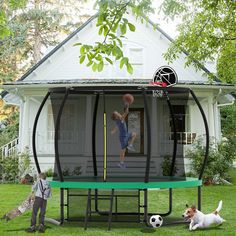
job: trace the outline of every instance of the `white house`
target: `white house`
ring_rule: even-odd
[[[80,42],[88,44],[92,44],[101,39],[97,32],[96,23],[96,17],[93,17],[51,51],[16,82],[9,83],[5,83],[3,87],[5,91],[1,94],[5,102],[11,104],[18,104],[20,112],[19,150],[22,151],[28,146],[32,157],[32,130],[36,114],[41,103],[49,88],[60,87],[71,87],[111,85],[112,86],[120,85],[125,86],[134,84],[142,86],[152,81],[153,75],[157,68],[164,65],[168,65],[163,56],[170,44],[171,38],[159,28],[154,29],[152,23],[145,23],[135,22],[135,18],[130,14],[128,19],[136,25],[136,31],[127,33],[126,37],[123,41],[124,54],[128,56],[134,69],[134,73],[130,76],[124,67],[121,71],[116,63],[114,65],[106,64],[102,72],[94,72],[83,64],[79,64],[79,47],[73,44]],[[220,107],[233,104],[234,99],[231,93],[235,90],[235,86],[216,81],[209,83],[207,77],[208,70],[204,66],[199,72],[192,66],[186,68],[184,65],[186,54],[182,53],[179,58],[170,65],[176,72],[178,76],[178,83],[175,87],[184,87],[191,88],[195,93],[198,98],[205,113],[208,122],[210,135],[219,140],[221,139]],[[42,111],[36,136],[37,140],[37,148],[42,168],[47,169],[53,165],[54,161],[53,137],[54,133],[53,118],[53,114],[50,102],[48,100]],[[190,101],[185,106],[181,119],[184,117],[184,130],[179,130],[184,148],[188,147],[194,140],[198,136],[205,133],[203,122],[196,105]],[[165,123],[166,118],[165,115],[166,104],[159,102],[157,105],[154,99],[149,98],[152,119],[158,118],[160,124],[169,125],[169,121]],[[86,113],[86,117],[91,117],[92,112],[90,108],[92,102],[91,98],[85,96],[82,103],[78,106],[72,104],[68,109],[68,124],[70,121],[70,115],[77,113]],[[86,136],[86,132],[91,129],[91,120],[81,118],[83,132],[80,144],[84,155],[89,151]],[[108,103],[108,110],[112,112],[113,106],[119,107],[118,99],[113,103]],[[139,109],[143,108],[137,97],[134,108]],[[145,124],[143,131],[140,127],[139,134],[140,137],[145,135]],[[73,126],[68,126],[68,132],[73,136]],[[118,147],[114,146],[112,155],[118,154]],[[154,151],[156,155],[163,155],[157,148]],[[182,101],[176,104],[177,109],[181,109]],[[140,154],[144,154],[145,150],[140,147],[138,151]],[[139,145],[142,146],[142,140],[139,140]],[[112,141],[109,145],[113,145]]]

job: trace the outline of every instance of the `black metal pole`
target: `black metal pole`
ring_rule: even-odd
[[[143,204],[144,212],[144,221],[145,225],[149,227],[148,220],[148,189],[144,189],[144,206]]]
[[[200,212],[201,208],[201,186],[198,186],[198,209]]]
[[[92,150],[93,160],[93,164],[94,176],[97,176],[97,169],[96,152],[96,127],[97,113],[99,100],[100,94],[98,93],[97,92],[96,97],[94,108],[93,115],[92,133]]]
[[[150,118],[148,106],[147,98],[146,94],[145,89],[142,89],[142,93],[144,102],[144,106],[146,119],[147,133],[147,155],[146,166],[145,177],[145,181],[146,183],[149,182],[150,163],[151,159],[151,133]]]
[[[50,94],[50,92],[48,92],[44,98],[40,106],[36,115],[33,127],[32,142],[32,146],[34,159],[36,167],[38,173],[41,173],[41,171],[38,160],[37,156],[36,145],[36,132],[38,120],[44,105]]]
[[[170,176],[173,176],[174,175],[174,171],[176,159],[177,147],[177,135],[175,122],[175,118],[171,103],[168,95],[166,91],[165,90],[165,94],[167,101],[167,102],[170,112],[172,120],[174,135],[174,143],[173,148],[172,161],[170,171]]]
[[[86,212],[84,223],[84,230],[88,230],[87,229],[89,214],[91,214],[91,189],[88,189],[87,203]]]
[[[114,193],[114,189],[112,189],[110,197],[110,207],[109,211],[108,224],[108,230],[112,229],[111,228],[111,226],[113,211],[113,207]]]
[[[200,111],[203,118],[205,128],[206,136],[206,143],[205,154],[203,163],[202,167],[200,171],[199,178],[199,180],[201,180],[207,163],[209,151],[209,130],[207,121],[206,116],[201,105],[193,91],[190,88],[189,90],[198,107]]]
[[[65,94],[59,109],[56,121],[55,128],[54,146],[55,150],[55,159],[57,167],[59,179],[62,183],[64,181],[62,172],[60,162],[58,147],[59,146],[58,143],[59,135],[60,123],[61,117],[65,103],[69,94],[69,89],[66,89],[65,92]]]
[[[62,188],[60,188],[60,223],[63,224],[64,222],[64,189]]]
[[[103,181],[106,182],[107,180],[107,119],[106,114],[107,116],[106,111],[106,102],[105,91],[103,91],[103,128],[104,140],[103,138],[104,142],[104,155],[103,172]]]

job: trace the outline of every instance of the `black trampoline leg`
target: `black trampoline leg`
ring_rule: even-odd
[[[145,225],[149,227],[148,220],[148,190],[146,189],[144,189],[144,206],[143,204],[144,212],[144,221]]]
[[[88,189],[87,204],[85,219],[84,224],[84,230],[87,230],[87,227],[89,215],[91,216],[91,189]]]
[[[113,207],[113,203],[114,193],[114,189],[112,189],[110,199],[110,207],[109,211],[108,226],[108,230],[112,229],[111,228],[112,217]]]
[[[201,186],[198,186],[198,210],[201,211]]]
[[[166,216],[171,214],[172,212],[172,201],[173,203],[172,194],[172,190],[170,187],[169,192],[169,211],[164,215]]]
[[[64,189],[62,188],[60,188],[60,223],[63,224],[64,222]]]

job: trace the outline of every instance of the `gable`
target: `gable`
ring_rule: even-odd
[[[42,82],[45,81],[63,81],[95,79],[142,79],[151,80],[156,69],[164,65],[168,64],[163,55],[167,50],[171,41],[160,29],[154,30],[153,26],[149,23],[144,23],[136,22],[135,18],[130,13],[127,17],[136,27],[136,32],[127,32],[126,38],[123,41],[123,47],[124,55],[130,58],[130,61],[134,68],[134,72],[132,75],[128,74],[125,67],[121,70],[118,62],[114,62],[115,65],[105,64],[103,72],[93,72],[91,67],[86,67],[86,63],[80,64],[79,61],[79,47],[73,44],[80,42],[84,44],[93,44],[97,41],[102,41],[105,39],[98,35],[98,30],[96,27],[96,17],[92,18],[78,30],[71,35],[66,41],[57,47],[34,68],[22,78],[25,82],[36,81]],[[204,71],[196,71],[193,66],[186,68],[184,66],[185,55],[183,52],[178,59],[169,65],[176,71],[180,82],[207,82],[207,77],[202,75]]]

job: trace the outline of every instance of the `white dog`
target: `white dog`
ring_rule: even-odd
[[[219,211],[221,210],[222,206],[222,201],[220,201],[218,206],[216,210],[212,213],[208,214],[205,214],[198,210],[197,210],[195,206],[189,207],[186,205],[187,208],[183,215],[182,215],[185,219],[186,220],[190,220],[189,230],[195,230],[198,228],[206,228],[213,224],[218,224],[218,225],[222,224],[225,220],[219,216]]]

